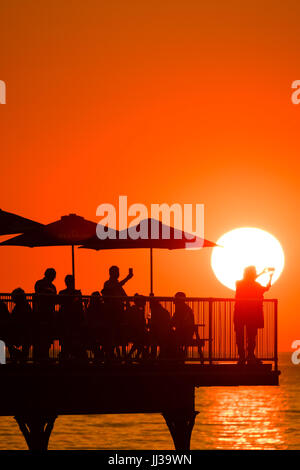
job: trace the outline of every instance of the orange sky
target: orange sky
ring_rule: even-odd
[[[129,203],[205,203],[205,237],[214,241],[227,231],[240,226],[254,226],[267,230],[277,237],[284,248],[286,259],[285,271],[268,296],[280,298],[280,349],[290,350],[291,341],[300,337],[300,325],[298,288],[299,258],[299,129],[300,107],[291,103],[291,82],[300,78],[299,61],[299,20],[300,6],[298,1],[197,1],[138,1],[54,0],[50,2],[2,0],[0,8],[0,38],[1,44],[0,77],[7,84],[7,105],[0,105],[1,145],[1,208],[47,223],[73,211],[97,222],[96,207],[103,202],[116,204],[120,193],[127,195]],[[180,289],[193,296],[231,296],[232,292],[217,281],[210,267],[211,250],[197,252],[155,252],[155,294],[170,295]],[[2,267],[0,271],[1,291],[9,291],[19,285],[29,291],[48,265],[53,265],[58,271],[56,286],[62,288],[64,275],[70,271],[70,248],[1,248]],[[110,264],[118,264],[125,276],[129,265],[133,267],[136,275],[127,288],[129,295],[137,291],[149,293],[148,253],[141,251],[98,253],[82,250],[77,253],[77,284],[86,294],[101,287]]]

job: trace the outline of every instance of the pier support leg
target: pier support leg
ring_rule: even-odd
[[[32,415],[30,416],[15,416],[15,419],[18,424],[21,431],[25,439],[28,446],[29,450],[34,451],[47,451],[49,439],[57,416],[56,415],[50,416]]]
[[[198,412],[194,411],[184,412],[185,413],[173,411],[162,413],[171,434],[174,444],[176,450],[190,450],[190,444],[191,436],[196,417]]]

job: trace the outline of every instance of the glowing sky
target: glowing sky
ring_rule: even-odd
[[[298,285],[299,279],[299,129],[300,107],[291,103],[291,82],[300,78],[299,61],[299,1],[176,1],[71,1],[53,0],[49,2],[2,0],[0,7],[0,38],[1,44],[0,77],[7,84],[7,104],[0,106],[1,143],[1,207],[45,223],[52,222],[62,215],[74,212],[96,221],[96,207],[103,202],[117,204],[119,194],[127,194],[129,203],[205,203],[205,237],[215,241],[224,233],[236,227],[253,226],[266,230],[278,238],[285,252],[285,271],[267,296],[279,298],[280,347],[286,351],[300,332]],[[198,252],[155,252],[155,289],[156,294],[169,295],[180,289],[189,295],[210,296],[231,296],[232,292],[217,281],[210,267],[211,250]],[[66,248],[35,249],[1,248],[1,291],[10,291],[19,285],[31,292],[35,281],[50,264],[57,268],[57,287],[62,289],[64,276],[70,269],[70,250]],[[97,253],[81,250],[77,256],[77,285],[86,293],[102,287],[110,264],[119,264],[123,275],[131,265],[136,273],[127,288],[128,293],[149,292],[148,254],[142,251],[130,252]]]

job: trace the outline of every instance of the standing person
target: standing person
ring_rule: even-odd
[[[239,358],[238,364],[245,364],[246,360],[249,364],[261,362],[256,358],[254,353],[256,344],[256,339],[258,328],[264,328],[263,305],[263,296],[270,288],[274,270],[269,268],[265,269],[258,275],[255,266],[247,266],[244,271],[243,279],[236,282],[236,288],[234,316],[234,325],[236,336],[236,342],[238,350]],[[259,276],[265,272],[269,272],[270,278],[266,288],[256,281]],[[247,359],[245,351],[245,328],[247,339]]]
[[[54,268],[47,268],[42,279],[38,280],[35,285],[34,308],[34,358],[40,360],[49,359],[49,349],[53,339],[53,335],[55,312],[56,297],[57,291],[53,282],[56,277],[56,272]]]
[[[75,288],[74,276],[69,274],[65,278],[65,282],[66,288],[59,292],[59,302],[60,306],[58,323],[61,348],[61,354],[64,359],[68,358],[78,358],[84,356],[84,341],[82,328],[84,320],[82,298],[81,291]]]
[[[10,354],[13,360],[27,361],[32,340],[32,310],[25,293],[22,288],[15,288],[12,293],[12,301],[15,305],[11,314],[11,339],[12,345],[8,347]],[[22,346],[22,351],[19,351],[16,347]]]
[[[123,287],[124,284],[133,277],[133,272],[132,268],[129,268],[129,274],[121,281],[118,280],[120,275],[118,266],[111,266],[109,269],[109,279],[105,281],[104,286],[101,292],[104,299],[108,314],[109,315],[110,331],[111,353],[113,353],[114,347],[117,347],[117,352],[119,356],[120,354],[118,346],[122,343],[123,356],[126,356],[126,346],[123,340],[124,335],[121,328],[125,325],[124,310],[124,300],[120,299],[113,299],[113,297],[128,297]]]

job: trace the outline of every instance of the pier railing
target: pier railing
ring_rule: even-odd
[[[192,297],[186,298],[186,302],[193,311],[195,324],[195,330],[192,341],[184,345],[184,354],[179,359],[188,362],[203,362],[209,364],[220,362],[236,362],[238,357],[234,327],[234,312],[235,300],[231,298],[205,298]],[[255,354],[260,361],[273,363],[276,371],[277,369],[277,299],[267,299],[263,301],[264,328],[258,329]],[[180,357],[174,353],[174,357],[170,357],[170,353],[165,356],[160,355],[160,350],[163,346],[155,341],[157,350],[155,354],[150,353],[153,348],[153,337],[151,333],[151,306],[154,299],[169,313],[171,319],[174,314],[175,306],[173,297],[144,297],[145,303],[145,321],[147,337],[145,341],[145,350],[149,351],[148,358],[157,360],[172,359],[176,360]],[[55,296],[54,321],[56,325],[51,334],[49,356],[54,361],[59,361],[61,356],[61,339],[59,325],[59,313],[61,306],[59,296]],[[120,341],[115,340],[113,346],[121,351],[120,358],[126,359],[133,344],[132,338],[128,335],[127,339]],[[93,361],[94,354],[89,345],[89,329],[87,324],[83,323],[82,330],[84,338],[81,346],[86,350],[89,360]],[[126,331],[126,317],[130,308],[134,303],[135,297],[118,298],[124,304],[123,322],[121,330]],[[11,294],[0,294],[0,301],[5,303],[10,313],[13,311],[14,305]],[[82,296],[80,300],[82,307],[84,322],[87,314],[87,310],[91,300],[91,296]],[[35,310],[35,294],[26,294],[26,298],[33,311]],[[34,360],[34,341],[31,340],[29,354],[26,360],[30,361]],[[5,334],[2,334],[3,326],[0,318],[0,340],[5,341]],[[7,354],[7,363],[12,360],[11,355],[8,349]],[[146,360],[148,355],[142,354],[139,360]],[[101,333],[97,344],[101,350]],[[17,341],[15,347],[22,350],[22,346]],[[9,334],[9,338],[12,343],[13,334]],[[43,312],[38,312],[39,319]],[[35,313],[32,318],[37,318]],[[246,346],[246,334],[245,336],[245,348]],[[131,359],[135,359],[134,353]]]

